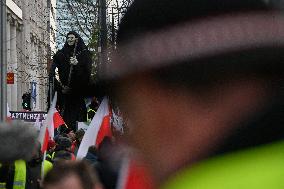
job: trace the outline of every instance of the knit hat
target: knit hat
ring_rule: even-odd
[[[76,139],[82,139],[85,133],[86,132],[82,129],[78,129],[80,130],[76,131],[75,136],[76,134]]]
[[[56,152],[54,157],[54,161],[63,160],[71,160],[72,158],[72,156],[70,152],[63,150],[59,150],[61,151]]]
[[[72,143],[70,139],[66,137],[60,137],[58,140],[58,145],[60,149],[66,149],[72,146]]]

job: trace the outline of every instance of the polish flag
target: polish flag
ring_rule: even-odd
[[[124,159],[119,173],[117,185],[117,189],[154,189],[154,183],[148,171],[143,163],[138,161],[139,160],[130,159],[127,157]]]
[[[96,145],[96,147],[98,147],[102,141],[105,136],[113,137],[112,136],[112,134],[110,124],[110,117],[111,117],[108,99],[105,97],[101,103],[97,111],[97,112],[91,122],[83,138],[77,153],[77,159],[81,159],[85,157],[87,153],[88,149],[91,145]]]
[[[53,117],[54,130],[55,129],[56,129],[60,127],[62,125],[66,125],[63,119],[57,110],[55,110]]]
[[[47,150],[48,142],[49,139],[54,137],[54,114],[57,112],[55,106],[56,106],[57,98],[57,92],[56,92],[53,99],[51,106],[47,114],[46,119],[47,120],[43,121],[43,125],[41,128],[39,135],[39,141],[41,142],[42,146],[41,150],[43,153]]]

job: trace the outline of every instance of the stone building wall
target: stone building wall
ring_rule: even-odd
[[[51,51],[50,46],[55,43],[53,38],[50,37],[50,33],[56,28],[49,30],[52,17],[50,15],[50,6],[48,6],[49,0],[6,0],[7,8],[7,73],[14,73],[14,84],[8,84],[7,89],[7,99],[10,110],[14,111],[18,111],[22,110],[22,95],[27,92],[32,92],[32,104],[31,106],[33,111],[46,111],[47,105],[47,99],[48,85],[47,63],[50,59],[51,55]]]

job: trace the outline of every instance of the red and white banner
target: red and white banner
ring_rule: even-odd
[[[39,141],[41,142],[42,146],[41,150],[44,152],[47,150],[48,142],[49,139],[54,137],[54,115],[56,111],[57,113],[55,106],[56,106],[57,98],[57,94],[56,92],[52,102],[51,106],[47,114],[46,120],[43,122],[43,126],[41,128],[39,136]]]
[[[77,159],[81,159],[85,157],[87,153],[88,149],[91,145],[95,145],[98,147],[99,145],[102,141],[105,136],[112,136],[111,128],[110,123],[110,111],[109,106],[108,99],[105,97],[101,103],[97,111],[88,128],[83,138],[78,151],[77,155]]]
[[[117,189],[154,189],[154,183],[147,169],[143,163],[136,160],[125,157],[122,163],[122,165],[119,173],[117,185]]]

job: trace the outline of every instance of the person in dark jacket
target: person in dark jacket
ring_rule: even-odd
[[[116,144],[114,142],[111,137],[107,136],[103,138],[103,139],[97,150],[97,154],[98,160],[96,164],[95,165],[95,169],[97,170],[98,174],[99,177],[104,186],[109,189],[114,189],[117,187],[117,183],[119,171],[119,169],[122,163],[122,156],[118,156],[116,152],[121,150],[118,148],[116,148]]]
[[[88,151],[86,155],[86,156],[82,159],[86,161],[93,166],[94,166],[95,168],[98,163],[99,160],[98,157],[97,147],[96,149],[95,145],[93,145],[89,147],[88,150]]]
[[[82,128],[78,130],[75,132],[75,140],[73,144],[74,144],[74,154],[77,155],[78,150],[80,146],[82,140],[85,133],[85,132]]]
[[[72,141],[68,137],[64,137],[60,136],[57,140],[57,145],[54,151],[55,151],[54,157],[53,161],[56,161],[61,159],[74,160],[76,159],[74,154],[71,149],[72,145]]]
[[[50,74],[50,78],[53,79],[55,78],[55,89],[58,93],[58,108],[66,124],[75,131],[76,129],[76,121],[86,121],[87,113],[83,92],[89,84],[90,78],[91,69],[92,61],[91,54],[87,47],[84,43],[81,37],[75,31],[70,31],[66,36],[66,42],[63,48],[56,53],[53,58],[53,64],[51,68]],[[59,76],[58,81],[55,77],[55,71],[57,67]]]
[[[41,152],[41,146],[42,145],[38,144],[33,156],[31,160],[27,162],[26,163],[26,173],[27,177],[26,182],[26,188],[29,189],[39,189],[40,187],[41,173],[42,167],[43,155]],[[50,162],[47,163],[51,164]]]

